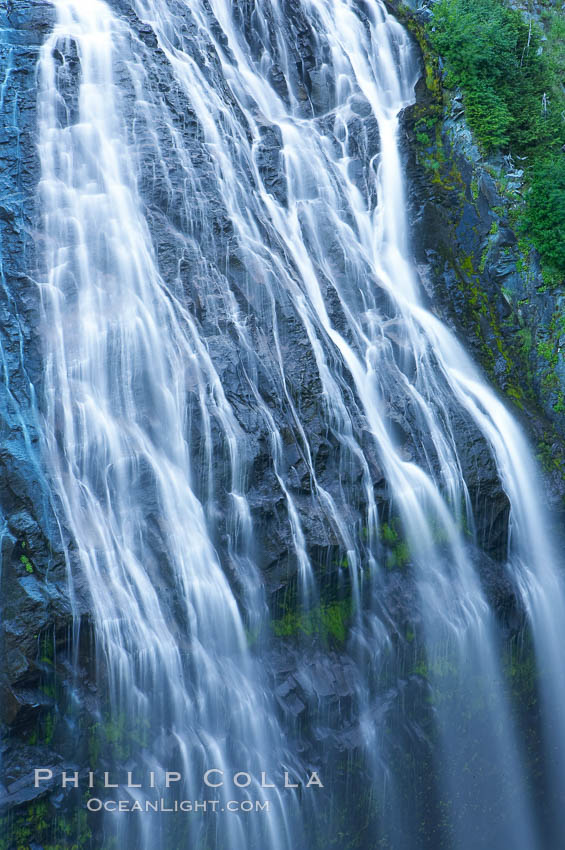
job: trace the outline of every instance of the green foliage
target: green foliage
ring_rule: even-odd
[[[545,9],[542,15],[545,33],[547,40],[544,45],[545,62],[550,84],[548,94],[554,104],[563,103],[564,98],[563,83],[563,73],[565,69],[565,17],[561,10],[551,9]]]
[[[121,712],[113,716],[107,712],[102,721],[94,724],[89,728],[89,759],[92,765],[96,764],[101,754],[109,754],[120,761],[124,761],[140,750],[148,745],[150,728],[150,723],[147,717],[134,717]]]
[[[406,566],[410,560],[410,549],[408,543],[401,538],[396,526],[396,520],[392,518],[391,523],[383,522],[380,528],[379,533],[381,541],[387,549],[385,563],[387,569],[400,569]]]
[[[34,571],[32,563],[26,555],[22,555],[20,558],[20,562],[22,563],[25,568],[26,572],[31,573],[35,572]]]
[[[414,125],[415,138],[418,144],[424,147],[429,147],[432,143],[435,137],[436,131],[437,121],[435,117],[430,115],[420,118]]]
[[[516,334],[519,350],[525,360],[529,358],[532,348],[532,333],[531,329],[526,327],[520,329]]]
[[[92,846],[91,833],[87,820],[87,814],[85,808],[79,808],[72,816],[67,816],[52,807],[46,799],[39,799],[19,808],[16,813],[0,817],[0,850],[28,850],[32,843],[36,847],[39,843],[47,850],[84,850]]]
[[[425,133],[416,132],[415,137],[417,142],[425,147],[429,146],[431,143],[430,137]]]
[[[504,149],[525,157],[530,186],[521,223],[522,232],[533,242],[542,259],[545,285],[549,289],[560,283],[565,273],[565,157],[560,149],[565,141],[565,90],[563,86],[565,71],[565,18],[553,9],[544,13],[546,40],[542,44],[540,26],[501,0],[441,0],[434,7],[431,40],[436,50],[445,58],[448,84],[459,86],[463,91],[467,120],[483,150],[488,151]]]
[[[563,476],[565,473],[565,467],[562,455],[556,450],[557,444],[552,442],[552,436],[545,434],[543,440],[538,443],[536,457],[546,472],[551,472],[555,470]]]
[[[476,134],[479,140],[486,149],[507,147],[510,141],[509,129],[512,122],[512,116],[503,100],[490,89],[486,89],[482,92],[470,90],[466,98],[466,104],[467,116],[469,124]]]
[[[43,723],[43,730],[41,738],[43,744],[47,746],[52,745],[55,728],[55,718],[53,712],[49,712],[46,716]]]
[[[398,543],[397,543],[393,550],[387,556],[386,564],[388,569],[393,569],[402,568],[408,564],[410,560],[410,550],[408,544],[403,541]]]
[[[289,612],[280,619],[272,622],[273,631],[279,637],[289,637],[302,634],[309,636],[319,635],[325,643],[331,639],[338,643],[343,643],[346,637],[348,625],[352,615],[352,604],[350,600],[324,604],[303,613]]]
[[[528,194],[523,224],[545,263],[560,274],[565,274],[565,156],[561,153],[555,157],[546,159],[534,168],[531,188]]]
[[[543,54],[539,55],[540,35],[538,27],[530,25],[520,12],[510,8],[500,0],[442,0],[434,7],[432,39],[435,48],[445,57],[449,84],[460,86],[463,91],[468,122],[484,150],[508,148],[520,154],[550,143],[560,119],[558,107],[546,101],[547,109],[543,108],[543,96],[548,92],[554,72]]]
[[[555,365],[557,361],[557,356],[554,350],[554,346],[552,342],[548,340],[543,340],[538,343],[537,348],[538,355],[548,361],[551,365]]]
[[[380,530],[380,535],[382,539],[385,543],[393,544],[397,542],[399,538],[398,533],[392,524],[390,525],[384,521]]]

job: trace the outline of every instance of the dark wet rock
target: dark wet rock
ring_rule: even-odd
[[[0,388],[0,549],[2,564],[0,575],[0,614],[2,626],[0,634],[0,732],[2,736],[3,781],[7,788],[0,804],[5,808],[13,808],[38,797],[37,789],[30,788],[28,780],[33,766],[50,762],[49,745],[30,745],[30,741],[56,708],[54,693],[46,694],[46,662],[42,649],[56,632],[55,646],[68,643],[71,615],[64,552],[68,540],[63,540],[55,516],[40,456],[37,400],[41,393],[42,369],[40,338],[41,319],[37,281],[36,246],[32,236],[38,231],[35,205],[39,168],[36,141],[37,54],[54,21],[54,7],[43,0],[7,0],[0,9],[0,67],[5,125],[0,147],[0,234],[2,253],[0,300],[1,333],[0,338],[3,378]],[[59,688],[68,691],[75,675],[71,667],[59,666]],[[79,590],[77,597],[77,612],[85,601]]]
[[[278,127],[264,126],[260,128],[261,134],[261,139],[256,149],[256,162],[266,191],[271,193],[279,203],[286,207],[288,201],[286,181],[282,167],[281,153],[282,143],[281,131]]]

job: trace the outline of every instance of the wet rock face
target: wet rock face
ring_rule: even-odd
[[[53,708],[54,700],[43,692],[41,645],[44,634],[64,634],[71,618],[60,533],[55,520],[45,478],[39,464],[37,397],[41,383],[42,367],[39,336],[40,318],[39,289],[33,275],[36,266],[34,238],[38,224],[34,203],[39,175],[36,145],[36,67],[41,43],[53,24],[54,10],[48,3],[37,0],[9,0],[0,7],[0,68],[4,130],[0,145],[0,238],[1,242],[0,343],[2,378],[0,389],[0,551],[2,565],[0,575],[0,721],[4,739],[2,758],[4,788],[0,788],[0,795],[15,804],[29,798],[29,789],[16,785],[38,758],[52,760],[60,757],[49,747],[30,744],[30,733]],[[72,679],[71,669],[61,670],[62,687]]]

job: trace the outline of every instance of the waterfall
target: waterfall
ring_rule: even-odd
[[[257,766],[255,753],[261,754],[264,771],[273,763],[288,764],[269,699],[249,658],[242,620],[207,529],[204,511],[192,488],[192,465],[187,443],[187,391],[196,396],[205,420],[214,412],[229,446],[234,508],[239,526],[233,546],[245,550],[248,514],[243,495],[238,426],[192,319],[159,275],[148,227],[137,196],[135,168],[120,120],[120,98],[112,67],[117,55],[127,54],[126,34],[105,3],[77,1],[59,4],[57,25],[45,47],[42,67],[41,157],[48,277],[42,290],[47,341],[46,368],[46,447],[68,526],[76,543],[80,568],[93,602],[102,664],[109,674],[110,705],[114,717],[126,716],[131,734],[146,734],[148,768],[157,773],[162,753],[185,776],[196,778],[198,765],[231,772]],[[80,60],[81,77],[74,122],[57,86],[59,56],[73,45]],[[271,817],[265,834],[246,839],[240,818],[230,815],[223,829],[230,846],[258,845],[288,846],[284,822]],[[159,846],[156,831],[146,829],[141,837],[146,847]],[[196,846],[205,839],[202,824],[190,835]],[[188,789],[195,800],[199,788]]]
[[[187,780],[186,799],[199,800],[204,769],[250,772],[253,782],[238,795],[272,804],[268,814],[194,815],[177,827],[163,826],[162,816],[108,817],[103,829],[123,846],[295,850],[338,833],[337,815],[328,812],[330,790],[261,788],[261,775],[304,777],[310,769],[323,773],[324,746],[336,717],[309,709],[315,746],[304,748],[304,729],[282,709],[269,672],[277,652],[264,576],[269,563],[261,524],[281,530],[298,620],[347,600],[351,628],[344,652],[354,679],[352,714],[374,831],[364,847],[536,850],[565,837],[558,811],[545,826],[531,796],[526,754],[502,659],[505,633],[484,581],[485,541],[465,453],[480,445],[510,511],[499,571],[513,588],[515,606],[537,653],[550,785],[558,785],[565,759],[565,681],[558,656],[565,601],[527,443],[509,413],[424,298],[411,256],[399,131],[401,111],[412,104],[420,70],[410,38],[380,0],[189,0],[53,0],[58,19],[42,50],[39,72],[39,139],[44,257],[41,284],[44,353],[43,450],[63,527],[69,531],[68,570],[71,599],[86,590],[92,606],[100,687],[108,696],[99,721],[116,723],[136,767],[149,771],[178,770]],[[406,680],[406,721],[387,708],[383,695],[392,676]],[[254,469],[263,455],[266,487],[277,493],[277,520],[262,518],[261,470]],[[414,618],[409,628],[394,599],[408,592]],[[438,826],[435,835],[421,834],[428,805]],[[428,772],[433,789],[406,789],[410,776],[422,782]],[[322,564],[315,551],[324,549],[335,562]],[[337,782],[337,756],[327,778]],[[344,781],[339,793],[357,795]]]

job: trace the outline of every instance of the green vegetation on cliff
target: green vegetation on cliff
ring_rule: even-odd
[[[289,637],[302,634],[309,636],[318,635],[324,643],[334,642],[340,644],[345,641],[347,634],[347,628],[352,617],[353,612],[351,599],[329,604],[322,604],[311,610],[303,613],[292,611],[288,612],[281,618],[272,622],[273,632],[279,637]]]
[[[536,166],[532,176],[532,183],[524,217],[524,225],[534,244],[548,265],[559,272],[565,272],[565,156],[562,152],[555,160],[544,160]]]
[[[531,27],[521,13],[504,5],[500,0],[443,0],[434,7],[432,41],[440,54],[445,57],[448,83],[461,86],[464,93],[467,119],[479,142],[485,150],[508,148],[521,155],[549,142],[555,123],[555,115],[543,111],[543,94],[548,92],[547,67],[543,54],[539,54],[540,34],[537,27]]]
[[[414,10],[414,3],[388,0],[390,7],[416,39],[421,50],[425,73],[417,91],[417,102],[407,113],[407,130],[413,142],[415,187],[426,204],[421,238],[427,249],[432,248],[432,272],[438,282],[437,296],[444,299],[471,346],[474,354],[496,386],[528,417],[533,417],[539,458],[559,489],[565,479],[565,463],[561,438],[565,430],[565,362],[562,345],[564,320],[562,292],[565,281],[565,151],[561,149],[565,133],[565,16],[550,5],[517,0],[523,10],[510,9],[510,0],[481,0],[477,4],[462,0],[439,0],[430,8]],[[479,89],[478,79],[486,86],[492,85],[486,56],[496,52],[488,41],[499,37],[488,15],[476,13],[496,7],[501,20],[510,20],[534,50],[544,87],[533,121],[543,118],[542,131],[553,122],[554,134],[541,132],[540,137],[519,149],[515,143],[489,149],[469,127],[469,87],[459,82],[466,76]],[[504,91],[511,110],[510,92],[496,56],[497,97]],[[457,7],[467,11],[459,20],[450,13]],[[443,24],[453,26],[451,41],[442,30]],[[442,14],[446,16],[441,26],[437,24]]]
[[[547,10],[544,33],[539,25],[500,0],[441,0],[435,5],[430,30],[432,45],[445,60],[447,85],[460,87],[463,93],[467,121],[484,153],[506,151],[523,158],[529,184],[522,224],[525,231],[539,252],[553,282],[560,280],[565,272],[565,235],[563,226],[565,205],[565,155],[562,150],[565,139],[565,92],[562,81],[565,70],[565,51],[563,47],[565,21],[551,10]]]

